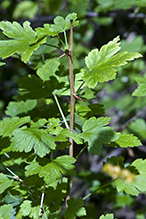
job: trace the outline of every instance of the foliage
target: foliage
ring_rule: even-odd
[[[0,192],[1,197],[0,218],[40,218],[62,218],[66,219],[87,218],[113,219],[118,216],[118,210],[127,205],[134,208],[135,196],[145,195],[146,187],[146,161],[143,156],[132,157],[126,152],[133,153],[145,142],[145,122],[139,113],[145,105],[145,74],[141,77],[140,72],[144,71],[145,64],[142,58],[146,48],[143,43],[142,37],[138,36],[129,42],[124,39],[120,40],[119,31],[115,32],[108,37],[101,40],[97,46],[92,44],[93,38],[96,45],[96,33],[93,27],[101,25],[105,32],[108,31],[108,26],[114,29],[114,19],[111,15],[111,11],[124,12],[128,9],[132,10],[133,4],[136,11],[140,13],[145,5],[144,0],[139,1],[116,1],[110,0],[106,1],[96,0],[91,2],[78,0],[74,1],[67,1],[68,5],[64,6],[60,0],[56,1],[56,9],[52,0],[42,0],[40,6],[38,1],[15,2],[4,0],[0,3],[3,13],[10,11],[12,4],[16,7],[11,11],[12,19],[0,20],[0,54],[1,60],[0,64],[3,74],[12,59],[18,75],[11,75],[10,81],[18,84],[17,92],[13,93],[12,98],[5,103],[4,97],[1,104],[0,139],[1,150],[0,148],[1,164],[0,183],[1,187]],[[33,20],[20,22],[12,20],[24,17],[24,19],[37,17],[37,8],[41,16],[53,11],[57,16],[38,27],[33,27]],[[111,209],[104,209],[103,203],[112,203],[114,215],[110,213]],[[93,10],[95,14],[99,13],[98,19],[88,12]],[[100,198],[100,203],[97,210],[95,198]],[[117,154],[119,150],[126,151],[125,155]],[[100,163],[99,167],[94,160],[98,158]],[[74,144],[74,156],[70,151]],[[8,85],[4,84],[4,89],[8,89]],[[136,212],[137,218],[142,213]],[[72,44],[72,33],[74,38],[74,44]],[[135,80],[139,84],[136,89]],[[72,77],[72,66],[74,74]],[[64,7],[64,12],[60,9]],[[114,119],[119,121],[114,123]]]

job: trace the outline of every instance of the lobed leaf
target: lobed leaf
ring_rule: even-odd
[[[138,88],[134,91],[132,95],[135,96],[146,96],[146,75],[145,77],[137,78],[135,78],[135,79],[138,84]]]
[[[35,161],[30,164],[31,165],[26,166],[26,173],[25,171],[26,176],[32,175],[34,174],[38,174],[39,172],[39,176],[44,178],[45,182],[48,184],[50,184],[61,178],[63,173],[65,176],[70,175],[75,175],[74,165],[71,164],[74,163],[76,161],[75,158],[71,157],[67,155],[65,155],[63,156],[57,157],[57,158],[51,161],[51,162],[44,166],[41,166],[36,162]]]
[[[14,131],[13,133],[14,137],[11,138],[12,143],[11,145],[12,151],[17,151],[21,152],[24,151],[27,153],[31,151],[34,148],[38,156],[42,157],[49,153],[50,153],[50,151],[55,149],[56,147],[55,141],[54,140],[52,136],[50,136],[46,130],[35,128],[37,127],[29,127],[31,128],[23,129],[19,129]]]
[[[71,199],[67,201],[68,207],[64,212],[64,214],[63,215],[65,219],[69,219],[68,218],[72,219],[76,219],[76,215],[78,217],[86,216],[86,211],[84,207],[83,206],[83,200],[79,198],[76,200],[72,197]]]
[[[97,119],[94,117],[89,118],[91,119],[86,120],[84,124],[83,125],[83,133],[81,134],[81,138],[82,138],[89,143],[88,151],[92,154],[100,155],[102,146],[102,143],[107,144],[108,144],[112,141],[117,138],[116,134],[113,130],[113,128],[109,127],[110,126],[104,127],[104,126],[108,125],[110,120],[110,118],[106,117],[101,117]]]
[[[36,100],[26,100],[28,101],[12,102],[13,101],[9,102],[9,103],[7,107],[7,110],[5,111],[6,115],[8,115],[12,117],[13,117],[20,114],[25,113],[26,113],[31,110],[36,106],[37,102]]]
[[[54,77],[50,77],[52,78],[48,81],[43,82],[42,80],[34,75],[29,75],[28,77],[24,77],[19,80],[18,83],[19,88],[22,96],[23,96],[24,99],[37,99],[44,98],[52,96],[52,92],[56,89],[62,88],[64,84],[65,83],[59,83],[57,79]]]
[[[66,18],[65,19],[61,16],[57,16],[54,20],[54,24],[44,24],[44,28],[37,28],[35,29],[37,33],[41,36],[47,36],[45,35],[55,36],[62,32],[64,32],[70,29],[70,21],[72,18],[73,22],[73,27],[77,26],[78,25],[78,21],[76,21],[77,17],[77,14],[75,13],[71,13],[73,14],[68,14]]]
[[[14,180],[9,180],[7,176],[2,173],[0,173],[0,194],[2,194],[6,189],[10,187],[13,181]]]
[[[57,75],[55,75],[56,70],[57,71],[60,64],[61,63],[54,59],[49,59],[42,67],[37,70],[37,75],[44,81],[50,80],[50,76],[54,76],[57,77]]]
[[[135,136],[132,135],[134,134],[121,134],[117,140],[114,141],[121,147],[131,147],[138,146],[142,145],[142,144],[139,139]]]
[[[2,137],[7,137],[7,136],[11,137],[13,133],[14,130],[23,125],[30,122],[30,117],[28,116],[26,117],[21,118],[17,117],[9,118],[8,117],[3,119],[4,120],[0,121],[0,135],[4,136]]]
[[[99,82],[103,82],[111,80],[115,78],[116,76],[117,67],[127,64],[127,61],[130,61],[135,59],[136,58],[142,57],[142,55],[138,53],[134,52],[129,52],[125,51],[117,53],[120,49],[120,43],[118,43],[119,39],[119,37],[117,37],[111,41],[107,44],[101,47],[100,51],[97,49],[92,50],[85,59],[85,61],[87,68],[85,69],[85,73],[83,77],[84,82],[85,80],[85,85],[91,88],[94,88],[97,84]]]
[[[121,178],[118,178],[115,182],[117,189],[119,192],[123,192],[123,191],[127,193],[128,194],[136,196],[140,193],[145,192],[146,190],[146,175],[145,171],[146,165],[146,160],[138,159],[137,159],[128,167],[131,168],[135,167],[137,172],[138,170],[138,174],[133,175],[133,173],[129,175],[128,180],[125,180]]]
[[[31,55],[32,55],[33,51],[37,49],[38,48],[40,44],[44,43],[46,40],[46,38],[39,39],[36,32],[32,30],[32,29],[30,26],[30,22],[26,21],[23,23],[23,27],[17,22],[13,21],[15,22],[12,23],[8,21],[1,21],[0,24],[0,28],[7,37],[12,39],[6,40],[1,40],[0,43],[0,57],[5,58],[10,56],[14,54],[15,53],[21,54],[22,55],[21,60],[25,62],[26,63]]]
[[[0,207],[0,219],[11,219],[13,215],[12,216],[13,206],[10,204],[6,204]]]

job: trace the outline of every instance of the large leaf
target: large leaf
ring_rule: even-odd
[[[84,124],[83,125],[83,133],[81,134],[81,138],[88,142],[89,146],[88,148],[89,152],[93,154],[100,155],[102,146],[102,143],[107,144],[108,144],[115,139],[117,139],[117,137],[115,133],[112,128],[108,126],[107,127],[103,127],[109,124],[110,118],[106,117],[101,117],[97,119],[94,117],[89,118],[91,119],[86,120]]]
[[[54,77],[50,77],[52,78],[48,81],[43,82],[42,80],[34,75],[29,75],[28,77],[24,77],[19,80],[18,83],[20,89],[21,95],[22,95],[24,99],[38,99],[52,96],[52,92],[56,89],[62,88],[64,84],[65,83],[59,83],[57,79]]]
[[[11,137],[14,130],[26,123],[30,122],[30,117],[28,116],[26,117],[21,118],[17,117],[9,118],[8,117],[3,119],[4,120],[0,121],[0,135],[4,136],[2,137],[7,137],[7,136]]]
[[[40,129],[33,127],[25,129],[19,129],[14,131],[13,133],[14,137],[11,138],[12,143],[11,145],[12,151],[21,151],[19,152],[25,151],[26,153],[31,151],[34,147],[34,149],[39,156],[42,157],[49,153],[50,153],[50,151],[55,149],[56,147],[56,145],[52,136],[49,135],[46,130]]]
[[[120,37],[116,37],[113,41],[111,41],[107,44],[101,47],[100,51],[97,49],[92,50],[85,59],[85,62],[87,67],[85,70],[85,74],[83,77],[84,82],[85,80],[85,85],[91,88],[94,88],[97,84],[99,82],[103,82],[115,79],[116,75],[117,67],[119,67],[127,64],[127,61],[130,61],[135,59],[136,58],[142,57],[142,55],[138,53],[134,52],[129,52],[125,51],[117,53],[120,49],[120,43],[118,43]]]
[[[11,102],[13,101],[9,102],[9,103],[7,107],[7,110],[4,112],[8,115],[13,117],[20,114],[25,113],[26,113],[31,110],[36,106],[37,102],[36,100],[27,100],[26,102],[22,101],[18,102]]]
[[[10,187],[13,181],[14,180],[9,180],[6,175],[5,175],[2,173],[0,173],[0,194],[2,194],[5,190],[6,189]]]
[[[138,84],[138,88],[134,91],[132,95],[135,96],[146,96],[146,74],[145,77],[140,77],[142,78],[138,77],[140,78],[135,78],[135,79]]]
[[[32,54],[34,50],[36,50],[39,46],[41,44],[45,42],[46,40],[46,38],[42,38],[42,39],[37,38],[37,34],[35,31],[34,32],[30,26],[30,22],[26,21],[23,23],[23,27],[17,22],[13,21],[15,22],[12,23],[8,21],[4,21],[0,22],[0,28],[7,37],[11,38],[12,39],[0,41],[0,56],[3,58],[9,57],[15,53],[22,54],[22,58],[21,56],[22,61],[27,62],[29,58]]]
[[[44,166],[41,166],[36,162],[35,161],[30,164],[31,165],[26,166],[26,173],[25,171],[26,176],[27,176],[31,175],[40,173],[39,174],[40,177],[44,177],[45,182],[48,184],[55,182],[57,180],[62,177],[62,173],[63,174],[67,176],[68,175],[75,175],[74,165],[71,164],[74,163],[76,161],[75,158],[71,157],[67,155],[62,156],[58,157],[57,158],[51,161],[51,162]]]
[[[84,207],[83,206],[83,200],[79,198],[80,199],[74,200],[73,196],[71,199],[67,201],[68,207],[65,211],[64,214],[63,213],[65,219],[76,219],[76,215],[78,217],[86,216],[86,211]]]

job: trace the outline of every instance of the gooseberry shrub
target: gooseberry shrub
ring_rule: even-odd
[[[2,218],[25,218],[62,218],[67,219],[84,218],[88,218],[88,207],[85,202],[88,198],[96,193],[102,192],[104,188],[111,186],[117,189],[118,194],[123,192],[127,195],[138,196],[138,194],[146,191],[146,177],[145,172],[146,164],[146,160],[136,159],[130,164],[125,165],[123,157],[112,156],[105,161],[100,171],[105,175],[107,179],[106,183],[100,182],[96,185],[92,191],[82,197],[77,197],[71,190],[80,178],[84,178],[83,173],[76,173],[76,166],[80,159],[80,157],[85,151],[92,155],[101,155],[104,146],[115,148],[119,147],[124,148],[136,147],[141,145],[140,140],[132,134],[115,131],[110,125],[111,118],[104,115],[105,111],[104,105],[93,101],[99,85],[116,79],[118,71],[129,62],[142,57],[139,52],[120,51],[120,37],[117,36],[99,49],[96,48],[89,52],[85,58],[83,68],[73,68],[76,58],[76,48],[73,43],[73,31],[79,24],[76,13],[68,14],[65,18],[58,16],[56,17],[53,24],[46,23],[43,27],[38,27],[33,30],[29,21],[25,21],[22,26],[18,22],[0,21],[0,27],[5,37],[0,43],[0,57],[2,57],[0,65],[4,67],[6,58],[11,57],[18,58],[32,69],[33,73],[19,79],[18,82],[18,91],[14,101],[10,101],[4,114],[6,115],[0,122],[0,151],[2,163],[4,170],[0,175],[0,187],[1,201],[0,214]],[[135,78],[139,85],[132,95],[145,95],[145,90],[143,86],[145,79]],[[104,214],[99,219],[111,219],[115,216],[112,213]],[[74,155],[75,150],[79,152]]]

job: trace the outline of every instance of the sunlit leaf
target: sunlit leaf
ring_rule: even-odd
[[[6,204],[0,207],[0,219],[11,219],[12,217],[13,206],[10,204]]]
[[[124,51],[117,53],[120,49],[119,37],[118,37],[111,41],[107,44],[101,47],[100,51],[97,49],[92,50],[85,59],[85,62],[87,67],[85,70],[85,74],[83,77],[84,82],[85,80],[85,85],[91,88],[94,88],[97,84],[99,82],[103,82],[115,79],[117,70],[117,67],[119,67],[127,64],[127,61],[130,61],[135,59],[136,58],[142,57],[142,55],[138,53]]]
[[[26,117],[21,118],[17,117],[9,118],[8,117],[3,119],[4,120],[0,121],[0,135],[4,136],[2,137],[7,137],[7,136],[11,137],[14,130],[23,125],[24,124],[29,123],[30,121],[30,117],[28,116]]]
[[[37,102],[36,100],[27,100],[26,102],[22,101],[18,102],[9,102],[8,107],[7,105],[7,110],[4,112],[8,115],[13,117],[20,114],[25,113],[26,113],[31,110],[36,106]]]
[[[55,149],[56,145],[52,136],[49,135],[46,130],[40,129],[33,127],[31,127],[31,128],[15,130],[13,133],[14,137],[12,137],[12,141],[11,148],[12,146],[12,151],[18,151],[20,152],[25,151],[26,153],[31,151],[34,147],[34,149],[39,156],[42,157],[49,153],[50,153],[51,150]]]
[[[67,155],[63,155],[65,156],[56,157],[58,158],[54,159],[46,165],[42,167],[36,162],[32,162],[30,165],[26,166],[26,173],[25,171],[26,176],[36,174],[40,173],[39,174],[39,176],[44,178],[45,182],[48,184],[52,183],[57,180],[61,178],[63,173],[65,176],[70,175],[75,175],[74,165],[71,165],[76,161],[75,158],[71,157]]]
[[[13,181],[14,180],[9,180],[7,176],[2,173],[0,173],[0,194],[2,194],[5,190],[6,189],[10,187]]]
[[[7,37],[12,38],[8,40],[1,40],[0,43],[0,56],[3,58],[9,57],[15,53],[22,54],[22,58],[21,56],[22,61],[27,62],[29,58],[32,54],[34,50],[36,50],[39,46],[39,44],[44,43],[46,40],[46,38],[39,39],[37,38],[37,34],[35,31],[34,32],[30,26],[30,22],[26,21],[23,23],[23,27],[17,22],[13,21],[15,22],[12,23],[8,21],[1,21],[0,24],[0,28]]]

